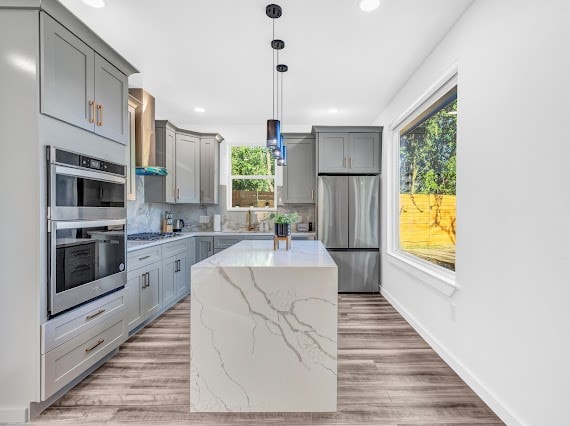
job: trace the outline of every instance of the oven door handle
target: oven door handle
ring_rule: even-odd
[[[117,176],[102,172],[86,170],[76,169],[71,167],[67,167],[57,165],[53,166],[55,176],[56,174],[85,178],[100,181],[122,184],[126,184],[126,177]]]
[[[55,231],[63,229],[86,228],[91,228],[109,226],[122,225],[126,225],[126,219],[111,219],[109,220],[92,220],[70,221],[52,221],[52,231]],[[51,238],[56,238],[54,234]]]

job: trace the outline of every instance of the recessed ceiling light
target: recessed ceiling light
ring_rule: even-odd
[[[201,113],[205,112],[205,109],[201,107],[195,107],[194,110],[196,112]]]
[[[333,113],[333,114],[338,112],[339,110],[336,108],[332,108],[328,110],[329,113]]]
[[[360,9],[363,11],[368,12],[372,11],[376,9],[380,6],[380,0],[359,0],[358,4],[359,4]]]
[[[82,0],[84,3],[92,7],[97,8],[101,8],[105,6],[105,0]]]

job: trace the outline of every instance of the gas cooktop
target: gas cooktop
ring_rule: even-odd
[[[159,240],[167,238],[174,237],[181,235],[180,233],[157,233],[150,232],[148,233],[143,233],[131,234],[127,236],[127,240],[132,241],[152,241]]]

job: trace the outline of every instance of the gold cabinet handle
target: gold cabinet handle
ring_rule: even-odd
[[[104,343],[105,339],[99,339],[97,343],[90,347],[85,349],[86,354],[87,353],[90,352],[103,343]]]
[[[311,191],[311,197],[313,201],[314,199],[314,190]]]
[[[96,116],[97,118],[97,123],[96,121],[97,126],[102,126],[103,124],[103,106],[100,104],[96,104],[96,108],[97,112]]]
[[[104,309],[100,309],[99,311],[93,314],[86,316],[86,320],[89,320],[94,318],[107,311]]]
[[[352,159],[353,158],[349,157],[349,168],[352,169]]]
[[[177,188],[177,194],[176,198],[179,199],[180,199],[181,195],[181,191],[180,188]]]
[[[94,123],[95,121],[95,110],[94,105],[95,107],[95,102],[91,100],[89,102],[89,123]]]

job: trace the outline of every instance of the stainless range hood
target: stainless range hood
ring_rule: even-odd
[[[129,93],[140,101],[142,105],[136,110],[135,122],[136,132],[135,130],[136,175],[155,176],[166,176],[168,172],[164,164],[157,164],[156,159],[155,118],[155,98],[142,88],[130,88]]]

